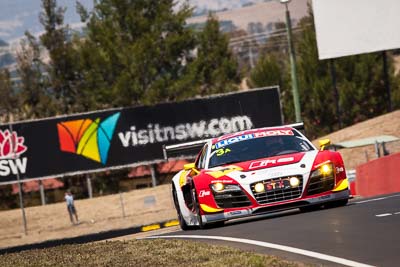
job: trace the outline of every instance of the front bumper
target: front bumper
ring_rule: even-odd
[[[276,203],[269,205],[263,205],[247,207],[239,209],[231,210],[226,210],[222,212],[212,214],[208,214],[202,215],[202,221],[205,223],[210,223],[219,221],[223,221],[257,215],[274,212],[303,207],[305,206],[316,205],[320,204],[320,205],[335,201],[342,200],[350,198],[350,193],[348,189],[346,189],[339,192],[331,192],[327,194],[320,195],[301,198],[295,200]]]

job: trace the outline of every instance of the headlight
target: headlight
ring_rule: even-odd
[[[254,189],[257,193],[260,193],[265,191],[265,187],[263,183],[262,182],[258,182],[260,183],[255,184]]]
[[[325,164],[320,167],[320,172],[321,170],[322,175],[326,176],[330,176],[333,172],[333,168],[332,164]]]
[[[292,188],[298,187],[300,183],[300,179],[296,177],[291,177],[289,181]]]
[[[312,172],[310,176],[310,178],[318,177],[320,176],[325,177],[329,177],[333,176],[334,172],[334,168],[332,163],[328,163],[324,164],[317,169]]]
[[[221,192],[220,191],[224,190],[224,184],[219,182],[217,183],[215,183],[211,185],[212,189],[217,192]]]
[[[225,184],[218,182],[216,183],[211,184],[211,187],[213,191],[219,193],[224,192],[224,193],[228,192],[241,191],[240,187],[238,185],[226,184]]]

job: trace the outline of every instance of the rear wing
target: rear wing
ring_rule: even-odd
[[[200,140],[189,142],[184,143],[169,145],[163,145],[163,151],[164,159],[168,161],[168,155],[171,153],[177,153],[185,151],[186,152],[194,151],[195,150],[200,151],[200,150],[210,139],[202,139],[204,140]]]
[[[285,125],[277,126],[275,127],[289,127],[299,130],[304,130],[305,128],[304,129],[304,124],[303,122],[299,122],[297,123]]]
[[[163,155],[165,160],[168,160],[168,155],[170,154],[177,153],[185,151],[186,152],[194,151],[198,152],[210,139],[202,139],[204,140],[200,140],[183,143],[170,145],[163,145]],[[268,128],[286,127],[290,127],[299,130],[304,130],[304,125],[303,121],[298,123],[269,127]]]

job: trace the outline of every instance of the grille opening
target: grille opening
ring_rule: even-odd
[[[217,204],[220,208],[233,208],[250,206],[251,205],[251,201],[249,200],[247,196],[242,190],[222,192],[216,192],[212,190],[214,198]]]
[[[333,175],[331,176],[326,177],[320,176],[318,176],[311,178],[307,189],[307,195],[313,195],[321,193],[332,190],[334,187],[335,183],[335,179]]]
[[[288,176],[275,178],[261,181],[251,184],[250,187],[255,198],[259,204],[266,204],[288,200],[299,198],[301,196],[303,184],[303,179],[301,175],[297,175],[295,176]],[[297,177],[301,183],[296,187],[291,187],[288,181],[292,177]],[[264,183],[265,191],[258,193],[255,190],[255,185],[260,182]]]

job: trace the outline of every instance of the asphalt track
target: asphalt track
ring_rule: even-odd
[[[189,238],[196,239],[216,244],[226,244],[248,250],[280,256],[290,260],[296,260],[308,263],[326,266],[400,266],[400,193],[368,199],[354,199],[345,207],[326,209],[305,213],[301,213],[297,210],[283,212],[260,217],[226,223],[224,227],[213,228],[204,230],[182,231],[159,236],[165,238],[170,237]]]

